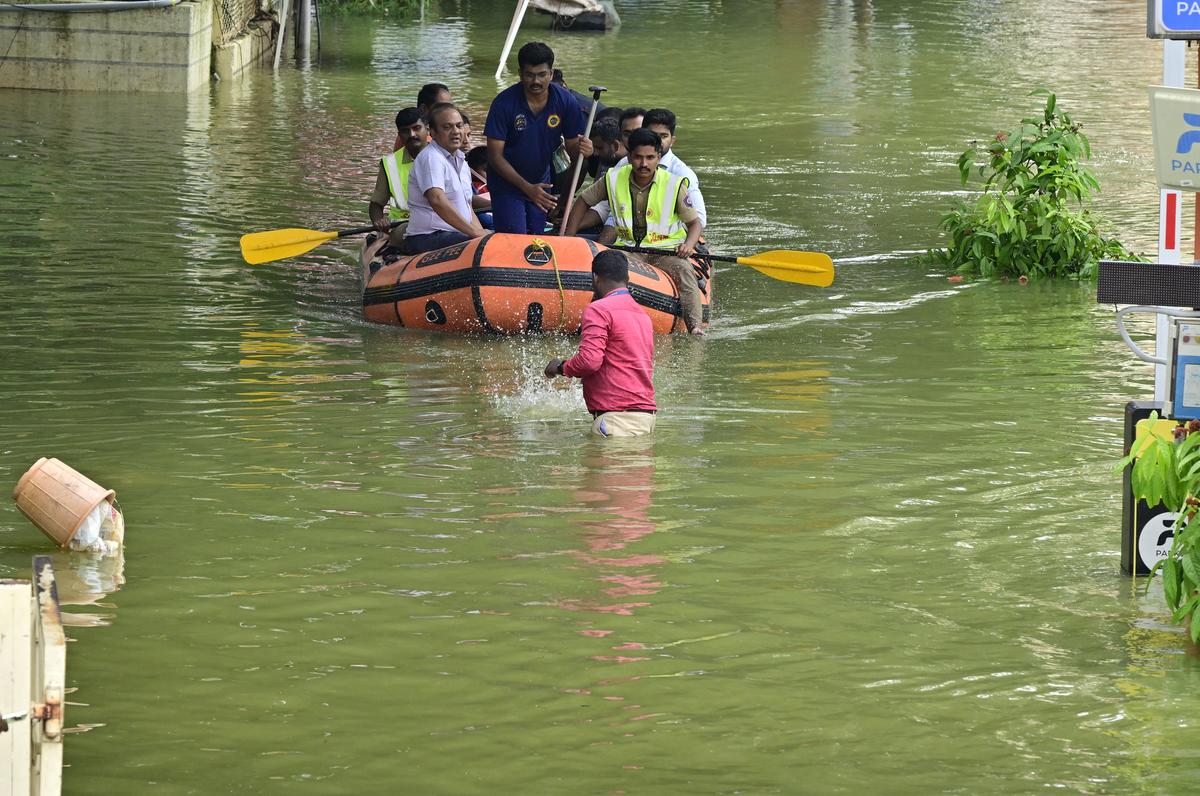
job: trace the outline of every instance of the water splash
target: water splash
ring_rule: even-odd
[[[580,416],[585,410],[580,382],[575,379],[547,379],[544,374],[545,364],[563,348],[564,339],[559,337],[534,339],[514,337],[511,350],[512,364],[517,375],[505,385],[493,384],[489,387],[489,400],[500,414],[516,420],[558,420]],[[557,356],[566,356],[564,351]]]

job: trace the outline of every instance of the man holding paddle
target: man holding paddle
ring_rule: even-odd
[[[608,171],[604,179],[595,183],[580,195],[581,201],[574,206],[565,228],[565,235],[575,235],[588,209],[607,200],[613,220],[616,242],[619,246],[644,248],[653,251],[649,258],[654,265],[670,274],[678,287],[683,319],[689,333],[704,335],[702,301],[696,275],[688,258],[693,255],[703,229],[696,209],[687,204],[687,179],[658,168],[662,152],[662,141],[658,135],[645,127],[632,132],[628,140],[628,164]]]
[[[541,235],[545,230],[546,214],[555,208],[558,200],[549,192],[552,157],[563,139],[570,158],[591,155],[592,144],[584,135],[585,120],[579,105],[567,90],[551,82],[554,62],[554,52],[542,42],[529,42],[518,51],[520,82],[499,93],[490,106],[485,127],[487,140],[489,182],[496,232]]]
[[[389,234],[389,244],[397,248],[403,245],[406,225],[392,226],[393,222],[407,222],[410,216],[408,184],[414,161],[426,144],[428,136],[428,129],[418,108],[410,107],[397,112],[395,123],[398,132],[395,152],[381,159],[377,181],[369,202],[369,215],[376,231]]]

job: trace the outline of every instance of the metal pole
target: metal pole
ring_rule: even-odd
[[[311,34],[312,0],[299,0],[297,7],[297,25],[296,30],[298,55],[301,62],[306,64],[308,62],[311,48]]]
[[[46,11],[76,13],[95,12],[109,12],[175,6],[182,0],[127,0],[122,2],[42,3],[10,3],[0,4],[0,12],[5,11],[19,12],[24,11]]]
[[[276,43],[273,65],[274,70],[278,68],[280,61],[283,42],[285,38],[287,23],[289,16],[289,11],[288,0],[282,0],[282,9],[280,15],[280,28]]]
[[[1159,262],[1165,264],[1179,264],[1181,259],[1180,248],[1181,218],[1181,196],[1180,191],[1160,189]],[[1163,85],[1168,86],[1183,87],[1186,77],[1186,41],[1163,39]],[[1154,401],[1164,402],[1168,399],[1169,375],[1167,365],[1155,365]],[[1158,314],[1156,318],[1156,353],[1161,356],[1169,349],[1169,321],[1166,315]]]
[[[530,0],[520,0],[515,10],[494,78],[499,79],[504,69],[507,58],[511,50],[515,37],[528,6]]]

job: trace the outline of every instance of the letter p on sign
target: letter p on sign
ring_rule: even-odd
[[[1200,0],[1148,0],[1148,35],[1153,38],[1189,39],[1200,39]]]

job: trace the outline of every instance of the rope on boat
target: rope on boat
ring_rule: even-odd
[[[531,241],[532,245],[548,253],[550,260],[550,264],[553,266],[560,298],[560,309],[557,326],[561,332],[562,326],[565,315],[565,292],[561,278],[561,274],[556,259],[553,249],[549,243],[540,238],[536,238]]]

